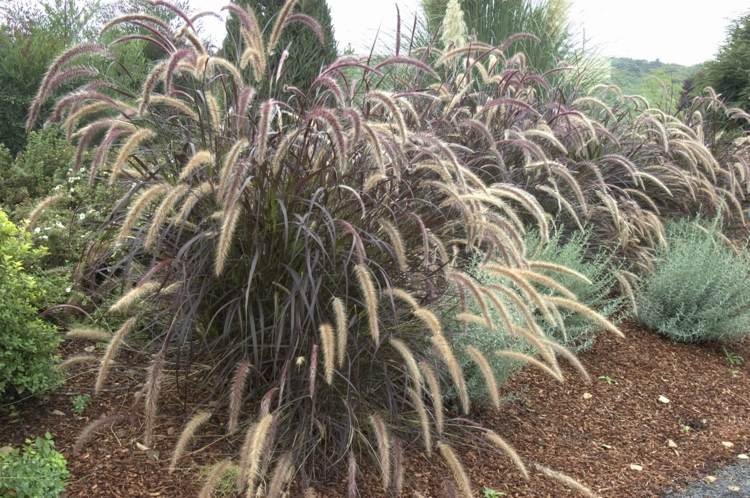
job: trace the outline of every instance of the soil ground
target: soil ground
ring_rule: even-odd
[[[670,498],[750,496],[746,487],[734,492],[734,487],[748,485],[747,463],[737,457],[750,451],[750,367],[750,341],[724,346],[676,345],[648,331],[625,325],[626,340],[603,334],[593,349],[580,357],[594,381],[587,385],[570,369],[565,384],[557,384],[529,367],[512,378],[502,389],[505,402],[500,410],[475,413],[472,417],[507,439],[528,464],[535,462],[573,476],[602,497],[658,497],[670,494]],[[83,415],[76,415],[71,407],[74,395],[92,393],[96,365],[75,367],[65,387],[46,398],[0,407],[0,446],[21,444],[24,438],[51,432],[68,461],[72,476],[67,492],[67,497],[193,497],[200,488],[198,466],[229,456],[228,444],[218,438],[220,427],[202,432],[193,445],[194,450],[174,474],[167,472],[172,448],[178,436],[181,411],[192,411],[190,406],[174,402],[174,413],[160,413],[155,450],[140,449],[142,427],[137,416],[99,431],[78,455],[71,450],[82,428],[103,414],[129,410],[141,376],[127,367],[130,358],[125,353],[104,394],[93,396]],[[535,470],[526,482],[506,458],[454,443],[480,497],[485,487],[507,497],[553,497],[578,496]],[[416,454],[407,463],[405,496],[449,497],[452,493],[447,471],[435,456],[431,461]],[[363,497],[380,497],[375,474],[369,471],[359,484]],[[86,344],[66,344],[66,353],[80,352]],[[322,496],[342,496],[338,482]],[[711,475],[717,478],[711,483],[703,478]]]

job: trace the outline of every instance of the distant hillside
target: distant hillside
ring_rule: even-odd
[[[621,87],[624,93],[641,95],[647,99],[651,105],[671,111],[679,100],[684,81],[695,73],[701,66],[684,66],[676,64],[669,64],[658,61],[650,61],[625,58],[611,58],[609,62],[611,67],[610,78],[611,82]]]

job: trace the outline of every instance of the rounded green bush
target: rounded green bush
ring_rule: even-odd
[[[66,460],[63,455],[56,450],[52,436],[47,432],[44,437],[37,437],[35,441],[27,440],[22,452],[16,449],[0,453],[0,496],[22,498],[56,498],[63,493],[69,474]]]
[[[38,394],[58,384],[59,375],[54,366],[56,351],[61,339],[54,327],[39,317],[38,310],[47,300],[47,286],[27,270],[45,254],[45,249],[33,247],[28,234],[19,230],[8,218],[4,212],[0,211],[0,304],[0,380],[0,396],[9,392],[17,394]]]
[[[637,317],[640,323],[678,342],[695,343],[714,341],[727,341],[741,338],[750,333],[750,255],[744,250],[737,253],[720,239],[716,227],[706,229],[694,222],[679,222],[668,227],[668,247],[660,254],[653,272],[646,277],[639,290],[637,301]]]

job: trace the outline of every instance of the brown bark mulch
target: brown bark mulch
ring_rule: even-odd
[[[474,414],[484,426],[493,429],[515,447],[526,463],[536,462],[575,477],[603,497],[656,497],[708,474],[750,450],[750,367],[730,361],[727,352],[750,361],[750,341],[723,346],[676,345],[648,331],[625,325],[625,341],[603,334],[593,349],[580,357],[594,381],[587,385],[570,369],[565,384],[558,384],[530,367],[513,377],[502,389],[505,401],[501,410]],[[68,460],[71,476],[67,497],[194,497],[200,487],[198,465],[224,456],[226,450],[221,441],[194,454],[174,475],[167,472],[172,447],[180,431],[176,421],[181,407],[175,407],[175,413],[160,413],[156,450],[140,450],[141,428],[136,424],[118,424],[101,432],[76,456],[71,449],[82,427],[102,414],[126,409],[132,404],[132,390],[139,377],[125,366],[114,370],[107,392],[92,399],[83,416],[74,415],[70,399],[76,394],[91,393],[96,369],[90,366],[74,370],[75,376],[59,391],[45,400],[26,402],[0,408],[0,446],[20,444],[24,438],[50,431]],[[562,497],[579,496],[532,469],[531,481],[525,481],[507,459],[454,443],[480,497],[485,486],[511,497]],[[405,496],[448,497],[452,492],[449,474],[437,455],[430,460],[415,454],[407,465]],[[369,472],[359,485],[364,497],[379,497],[376,472]],[[202,436],[193,447],[198,448],[213,441],[211,436]],[[325,496],[339,496],[340,492],[328,491]],[[729,449],[722,442],[733,443]]]

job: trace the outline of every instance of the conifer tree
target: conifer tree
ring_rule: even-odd
[[[280,56],[273,59],[274,64],[278,64],[283,50],[288,50],[288,56],[284,62],[278,83],[274,82],[273,88],[279,88],[283,85],[292,85],[305,90],[318,75],[322,67],[335,61],[337,54],[330,13],[326,0],[299,0],[294,11],[310,16],[320,24],[324,35],[323,44],[310,28],[300,23],[291,24],[284,32],[276,48]],[[239,6],[252,8],[267,40],[278,13],[285,3],[285,0],[235,0]],[[227,35],[224,41],[222,52],[224,57],[234,62],[239,61],[240,55],[237,48],[241,46],[241,38],[239,30],[239,20],[231,15],[227,22]],[[272,93],[270,83],[260,82],[258,90],[263,94]],[[268,76],[275,79],[278,67],[274,65],[269,67]]]

